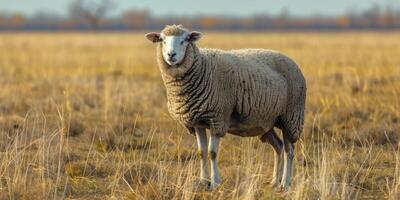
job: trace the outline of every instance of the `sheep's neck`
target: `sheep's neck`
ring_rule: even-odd
[[[207,68],[204,64],[204,59],[200,56],[194,60],[193,64],[181,78],[174,78],[165,83],[167,91],[168,105],[171,115],[176,119],[184,123],[185,125],[192,126],[198,122],[202,117],[201,107],[209,101],[207,97],[210,92],[210,74]]]
[[[206,68],[201,65],[202,61],[202,59],[199,55],[198,57],[194,59],[191,65],[185,73],[181,75],[175,76],[171,76],[165,77],[164,82],[166,86],[168,94],[169,93],[180,96],[189,95],[190,95],[191,92],[196,92],[199,88],[203,86],[202,81],[203,80],[206,73]]]

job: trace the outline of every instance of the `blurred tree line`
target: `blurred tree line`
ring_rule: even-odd
[[[10,13],[0,12],[0,30],[134,30],[157,29],[163,28],[165,24],[182,24],[187,27],[199,29],[222,30],[236,31],[245,30],[334,30],[361,29],[376,29],[387,30],[400,28],[400,11],[389,6],[383,7],[377,4],[361,12],[351,11],[344,15],[338,16],[313,15],[300,17],[292,16],[288,9],[283,8],[279,15],[269,15],[265,13],[246,17],[222,16],[210,16],[204,15],[180,17],[169,16],[157,17],[152,15],[149,10],[141,10],[133,9],[125,11],[117,16],[109,16],[110,12],[115,8],[114,2],[110,0],[103,0],[97,3],[90,2],[86,0],[75,0],[68,6],[68,16],[62,16],[56,13],[45,11],[40,11],[33,15],[29,16],[19,13]]]

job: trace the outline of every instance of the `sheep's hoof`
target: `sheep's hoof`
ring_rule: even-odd
[[[289,191],[289,186],[281,185],[280,184],[278,191],[282,193],[285,193]]]
[[[208,189],[209,188],[211,190],[213,190],[217,188],[220,184],[220,182],[210,182],[209,185]]]
[[[277,188],[280,186],[280,181],[279,181],[276,179],[271,179],[273,180],[269,183],[272,187]]]
[[[199,191],[205,191],[209,190],[211,183],[210,185],[210,180],[204,179],[199,180],[197,182],[197,186],[199,187],[195,188]]]
[[[211,184],[209,180],[207,179],[202,179],[201,178],[200,183],[202,186],[207,186],[205,187],[209,188]]]

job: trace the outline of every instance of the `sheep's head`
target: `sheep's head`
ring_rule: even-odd
[[[161,43],[162,51],[162,55],[164,60],[168,65],[172,66],[176,66],[183,62],[184,57],[185,59],[186,50],[189,44],[197,41],[201,38],[202,34],[195,31],[191,32],[186,29],[181,25],[170,25],[172,26],[167,26],[159,33],[153,32],[145,34],[147,39],[154,43]]]

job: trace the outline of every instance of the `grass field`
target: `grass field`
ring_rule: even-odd
[[[155,47],[140,34],[100,33],[4,33],[0,35],[0,199],[248,199],[363,199],[400,199],[400,41],[398,32],[386,33],[356,32],[358,33],[207,33],[198,46],[228,49],[241,48],[268,48],[281,51],[293,58],[301,67],[307,79],[308,88],[306,122],[302,139],[296,144],[295,174],[291,191],[285,194],[275,192],[268,184],[272,175],[273,161],[273,152],[271,147],[260,142],[258,138],[241,138],[228,135],[222,141],[219,157],[223,183],[216,191],[210,192],[199,186],[199,163],[197,159],[195,138],[187,134],[184,129],[170,118],[166,106],[165,91],[154,59]]]

